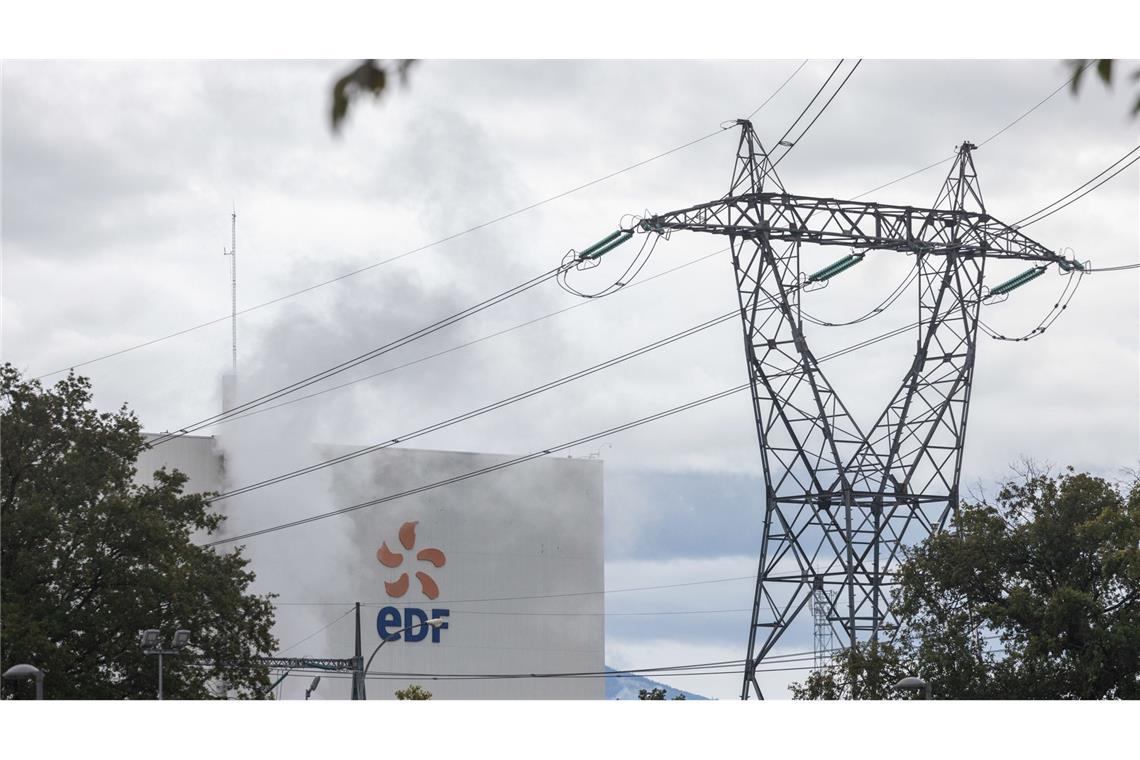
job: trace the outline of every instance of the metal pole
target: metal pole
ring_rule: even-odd
[[[404,628],[388,637],[381,640],[370,656],[367,663],[364,667],[362,674],[362,678],[369,671],[373,660],[384,644],[390,641],[398,640],[401,635],[417,628],[427,625],[432,625],[435,623],[423,622],[419,622]]]
[[[159,649],[158,654],[158,700],[161,701],[164,699],[163,688],[163,651]]]
[[[44,696],[44,674],[41,672],[35,675],[35,682],[36,700],[43,700]]]
[[[360,605],[358,601],[355,605],[355,643],[353,663],[353,683],[352,700],[366,700],[366,694],[362,650],[360,609]]]

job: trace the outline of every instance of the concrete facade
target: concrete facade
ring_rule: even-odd
[[[395,690],[417,682],[439,699],[604,699],[602,678],[496,678],[491,676],[524,673],[590,673],[604,670],[604,581],[601,461],[546,457],[244,542],[259,583],[256,591],[277,593],[280,645],[300,644],[282,656],[350,657],[354,646],[352,602],[362,602],[361,629],[365,660],[381,640],[381,629],[389,636],[411,622],[446,615],[447,627],[433,633],[426,628],[385,644],[373,662],[367,685],[369,699],[392,699]],[[313,514],[389,496],[505,462],[510,456],[391,448],[327,469],[321,486],[301,499],[298,514]],[[211,438],[183,438],[140,456],[140,475],[165,463],[190,474],[190,490],[224,490],[244,483],[226,483],[221,446]],[[238,498],[252,501],[219,502],[231,535],[273,524],[273,514],[284,514],[287,483]],[[328,672],[313,698],[348,699],[351,680]],[[281,698],[300,698],[316,671],[289,677],[282,685]],[[326,459],[352,450],[341,446],[314,446],[315,459]]]

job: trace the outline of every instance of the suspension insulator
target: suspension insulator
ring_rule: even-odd
[[[595,259],[600,257],[609,251],[625,243],[632,237],[633,233],[629,231],[622,231],[620,230],[615,232],[580,252],[578,255],[579,260]]]
[[[1046,270],[1046,266],[1042,266],[1032,268],[1008,280],[1001,283],[990,290],[990,295],[1003,295],[1029,282],[1043,274]]]
[[[808,282],[815,282],[824,281],[861,262],[866,254],[859,253],[857,254],[851,254],[816,272],[808,277]]]
[[[598,249],[614,240],[621,235],[621,231],[619,230],[607,236],[607,237],[584,249],[578,253],[578,259],[587,258]]]

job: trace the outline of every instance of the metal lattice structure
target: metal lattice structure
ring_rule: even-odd
[[[814,650],[813,666],[816,671],[821,670],[830,662],[834,643],[834,633],[830,619],[835,602],[834,593],[826,590],[821,583],[817,583],[813,591],[812,611],[813,615],[813,640]]]
[[[792,623],[816,599],[823,608],[814,612],[827,620],[844,646],[879,638],[891,622],[887,599],[902,549],[942,529],[957,508],[960,471],[973,372],[984,269],[987,258],[1015,259],[1080,269],[1080,263],[1062,257],[986,213],[972,157],[973,144],[965,142],[932,209],[787,194],[749,121],[740,120],[741,134],[729,193],[718,200],[644,219],[639,226],[643,232],[698,231],[729,237],[766,487],[766,506],[742,697],[763,696],[755,672]],[[902,251],[917,256],[920,324],[915,356],[887,407],[867,431],[858,425],[814,357],[804,333],[799,297],[807,279],[800,269],[800,247],[805,243],[870,251]]]

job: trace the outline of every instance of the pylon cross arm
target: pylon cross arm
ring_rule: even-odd
[[[987,214],[950,208],[924,208],[770,192],[740,194],[646,218],[639,223],[642,231],[663,231],[686,230],[751,239],[765,236],[768,240],[842,246],[861,249],[907,251],[935,254],[978,255],[1080,267],[1079,263],[1050,250],[1019,231]]]

